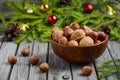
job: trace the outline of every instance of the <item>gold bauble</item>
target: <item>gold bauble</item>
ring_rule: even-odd
[[[112,6],[107,5],[107,10],[109,15],[112,15],[117,12],[111,7]]]
[[[40,10],[44,11],[48,11],[49,9],[49,4],[45,3],[40,6]]]

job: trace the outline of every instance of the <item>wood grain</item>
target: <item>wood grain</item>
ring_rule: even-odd
[[[33,43],[22,42],[19,46],[17,54],[18,59],[18,63],[14,66],[12,72],[11,73],[10,80],[27,80],[29,75],[29,70],[30,68],[29,65],[30,67],[29,62],[29,58],[30,54],[28,57],[25,57],[21,56],[21,50],[24,48],[29,48],[31,52],[32,50]]]
[[[1,49],[0,50],[0,80],[8,80],[10,72],[11,72],[11,66],[8,62],[8,56],[15,55],[16,50],[17,46],[18,45],[13,42],[4,42],[2,45]]]
[[[95,70],[93,63],[88,63],[90,64],[78,64],[80,65],[76,64],[78,65],[72,64],[72,67],[70,68],[72,68],[73,80],[97,80],[97,78]],[[89,76],[87,76],[83,75],[82,70],[83,67],[87,65],[88,66],[92,66],[93,71],[91,75]]]
[[[69,63],[68,63],[57,56],[55,55],[51,47],[51,44],[50,44],[50,48],[49,48],[49,65],[50,65],[50,68],[48,72],[48,80],[63,80],[63,78],[64,76],[68,76],[69,78],[68,80],[72,80],[72,78],[71,78],[71,70],[70,69]],[[66,80],[67,80],[67,79]]]
[[[102,54],[104,55],[101,55],[97,60],[96,58],[95,63],[97,67],[102,66],[102,65],[104,62],[112,59],[109,52],[108,53],[108,49],[106,49],[106,51]],[[114,75],[109,76],[107,79],[106,79],[102,79],[105,80],[109,79],[107,80],[117,80],[116,76]],[[100,74],[99,71],[98,74]]]
[[[30,65],[30,71],[29,80],[46,80],[47,73],[44,73],[40,71],[39,66],[42,62],[46,62],[47,53],[47,49],[48,45],[47,43],[42,43],[37,40],[37,41],[34,42],[33,55],[35,55],[39,56],[39,63],[36,65]]]

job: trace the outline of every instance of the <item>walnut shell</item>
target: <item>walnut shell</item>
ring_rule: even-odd
[[[93,39],[91,37],[87,36],[83,38],[82,38],[79,43],[79,46],[83,47],[93,45],[94,43]]]
[[[52,35],[52,39],[57,42],[58,42],[59,37],[63,36],[63,31],[61,30],[57,30],[53,32]]]
[[[52,29],[52,33],[56,31],[56,30],[60,30],[59,29],[58,27],[53,27]]]
[[[70,39],[73,40],[77,40],[77,41],[83,38],[84,36],[85,38],[85,32],[81,29],[77,29],[79,30],[75,30],[71,36]]]
[[[67,45],[73,47],[78,46],[78,42],[74,40],[70,40]]]
[[[58,43],[66,45],[68,41],[68,40],[65,36],[61,36],[60,38],[59,36]]]

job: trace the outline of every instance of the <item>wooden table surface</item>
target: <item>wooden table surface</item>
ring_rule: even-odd
[[[108,46],[104,53],[99,58],[92,62],[91,63],[82,65],[83,64],[71,64],[63,60],[55,55],[51,47],[51,44],[49,43],[44,43],[37,41],[37,40],[31,43],[24,41],[20,44],[19,45],[14,43],[15,42],[7,42],[3,41],[1,37],[0,38],[0,80],[99,80],[98,77],[99,72],[96,69],[96,67],[101,66],[104,62],[115,58],[119,58],[120,60],[120,43],[116,41],[109,41]],[[89,76],[83,76],[82,73],[82,67],[86,65],[88,65],[92,66],[93,70],[92,74]],[[50,69],[48,70],[49,71],[44,73],[39,71],[39,65],[43,62],[48,62],[50,66]],[[36,65],[31,65],[29,62],[30,56],[32,56],[33,55],[38,55],[40,60],[38,64]],[[3,14],[8,12],[10,11],[8,7],[5,6],[5,1],[7,0],[0,0],[0,12],[4,13]],[[11,66],[8,62],[8,56],[11,56],[9,55],[13,55],[17,56],[18,61],[17,62],[15,65]],[[30,48],[31,52],[29,56],[27,57],[25,57],[21,56],[21,50],[24,48]],[[104,80],[118,80],[116,77],[116,75],[112,75],[109,77],[104,78],[106,79],[101,79]],[[68,79],[63,79],[66,77],[68,77]],[[12,1],[14,0],[10,0],[8,1]],[[25,0],[21,0],[19,1],[23,1]],[[34,0],[30,0],[32,1]]]
[[[92,66],[93,70],[92,74],[89,76],[83,76],[82,74],[82,70],[81,70],[84,65],[80,64],[71,64],[61,59],[55,55],[51,47],[51,44],[49,43],[44,43],[37,41],[37,40],[31,43],[24,41],[20,44],[19,45],[14,43],[15,42],[5,42],[0,39],[1,40],[0,43],[0,80],[99,80],[98,77],[99,72],[97,72],[96,67],[101,66],[103,62],[107,61],[108,60],[115,58],[119,58],[120,60],[120,53],[119,55],[120,49],[120,43],[115,41],[109,41],[108,46],[104,53],[99,58],[92,62],[88,64],[84,64]],[[44,73],[39,70],[39,66],[42,62],[46,62],[46,61],[49,63],[50,67],[49,71]],[[36,65],[31,65],[29,62],[29,57],[33,55],[38,55],[40,60],[38,64]],[[18,60],[16,64],[12,66],[8,63],[8,56],[10,56],[11,55],[16,55]],[[25,57],[21,56],[21,50],[24,48],[29,48],[31,52],[29,56],[27,57]],[[111,75],[111,76],[104,79],[101,80],[118,80],[116,77],[116,75]],[[70,79],[65,79],[63,78],[67,77]]]

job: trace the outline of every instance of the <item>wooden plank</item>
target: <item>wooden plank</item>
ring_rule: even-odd
[[[41,63],[46,61],[47,54],[47,50],[48,44],[46,43],[42,43],[37,40],[37,41],[34,42],[33,56],[34,55],[40,56],[39,57],[39,61],[38,65],[30,65],[30,71],[29,80],[48,80],[46,79],[47,73],[40,72],[39,66],[40,64]]]
[[[0,50],[0,80],[8,80],[9,75],[11,71],[11,66],[8,62],[8,56],[13,55],[15,55],[17,47],[17,46],[18,45],[13,42],[4,42],[2,45],[2,46]],[[17,65],[16,63],[15,65]]]
[[[119,58],[120,60],[120,53],[119,55],[120,51],[120,43],[116,41],[109,41],[109,43],[108,47],[111,54],[113,58],[118,59]]]
[[[96,58],[95,63],[96,67],[102,66],[102,65],[104,62],[112,59],[109,52],[108,53],[108,49],[106,49],[104,53],[97,59]],[[114,75],[109,76],[107,79],[101,79],[104,80],[117,80],[116,76]],[[97,73],[100,74],[100,72]]]
[[[50,68],[48,72],[48,80],[72,80],[70,67],[69,63],[68,63],[62,59],[55,55],[51,47],[51,46],[50,44],[49,53],[49,62]],[[62,79],[66,77],[69,77],[69,79]]]
[[[93,63],[88,63],[90,64],[83,64],[85,65],[81,64],[77,64],[79,65],[72,64],[71,69],[72,67],[73,80],[97,80],[97,78],[94,66],[93,67]],[[91,75],[89,76],[84,76],[82,72],[83,65],[84,66],[87,65],[92,66],[93,71]]]
[[[18,63],[14,66],[10,76],[10,80],[28,80],[29,72],[30,67],[28,66],[30,66],[29,61],[30,54],[28,57],[25,57],[21,56],[21,50],[24,48],[29,48],[32,53],[32,49],[33,43],[22,42],[19,46],[17,54],[18,59]]]

